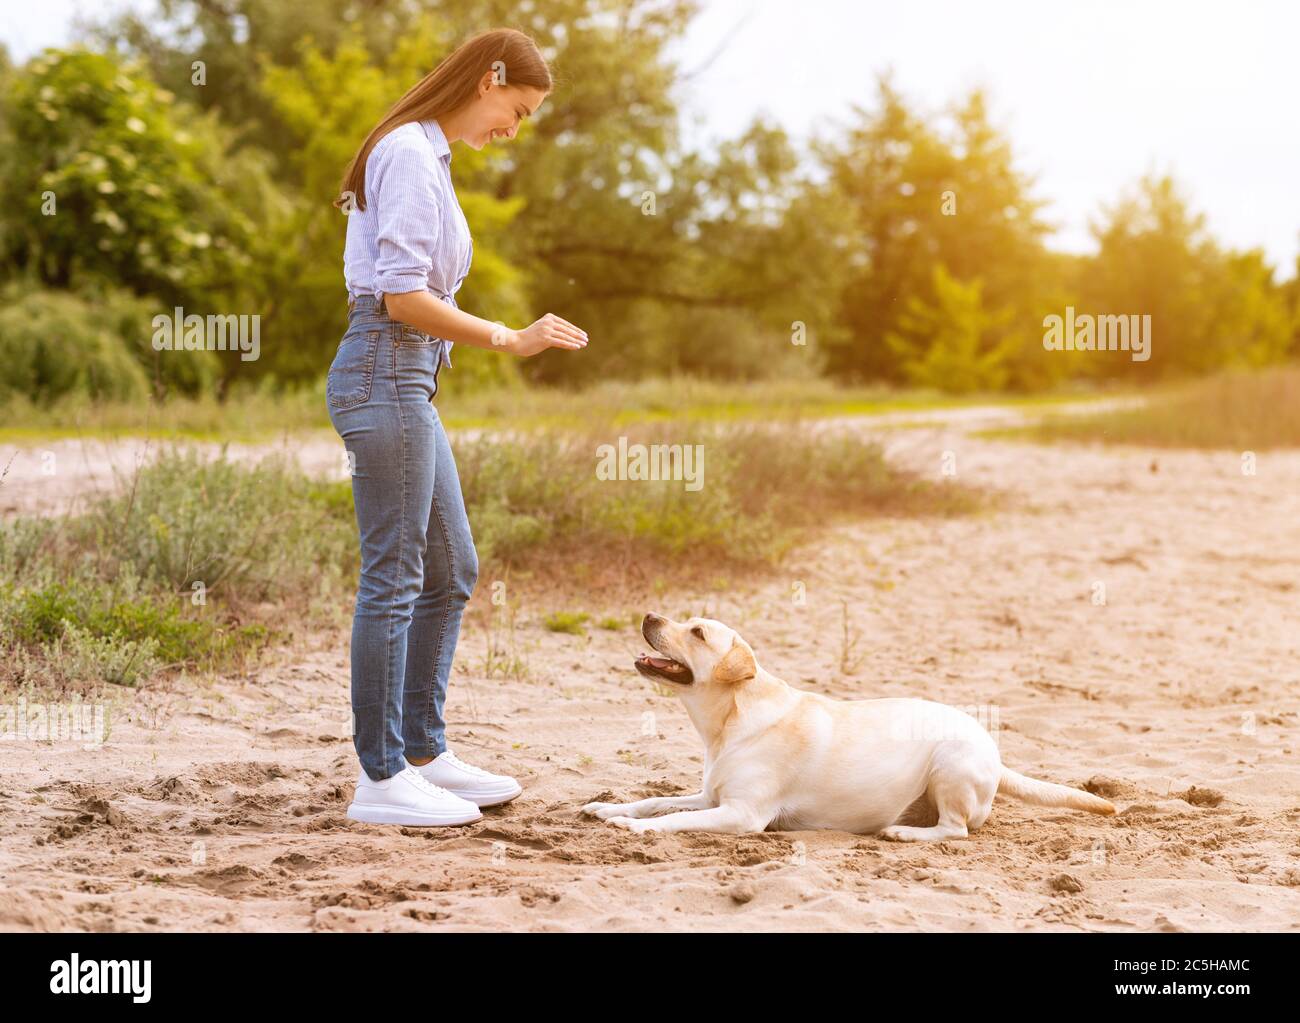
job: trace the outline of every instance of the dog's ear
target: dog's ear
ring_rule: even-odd
[[[727,654],[718,662],[713,671],[713,679],[721,684],[734,685],[755,677],[757,670],[755,658],[748,647],[737,640]]]

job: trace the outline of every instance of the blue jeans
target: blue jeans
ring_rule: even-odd
[[[477,581],[478,563],[454,458],[438,412],[431,402],[437,390],[441,342],[391,319],[374,297],[360,296],[349,313],[349,324],[329,371],[326,391],[330,418],[348,450],[361,555],[360,577],[352,630],[351,681],[355,749],[366,774],[375,781],[390,777],[407,767],[406,758],[436,757],[446,749],[443,709],[463,611]]]

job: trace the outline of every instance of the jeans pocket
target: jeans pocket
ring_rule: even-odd
[[[435,338],[408,325],[403,324],[398,327],[394,343],[400,347],[429,347],[441,345],[441,339]]]
[[[379,346],[380,331],[368,331],[352,337],[346,337],[340,345],[327,376],[326,394],[329,406],[336,409],[348,408],[365,402],[370,396],[373,383],[375,363]]]

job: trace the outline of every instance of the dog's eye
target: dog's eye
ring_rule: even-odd
[[[699,626],[694,626],[691,631],[694,635],[701,640],[705,639],[703,627]]]

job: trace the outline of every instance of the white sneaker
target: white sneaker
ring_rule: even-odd
[[[425,780],[475,804],[480,808],[493,806],[508,802],[521,794],[522,788],[516,780],[508,776],[494,774],[463,762],[452,751],[448,750],[429,763],[415,768]]]
[[[444,826],[468,824],[480,820],[482,816],[475,804],[429,782],[413,767],[409,766],[396,775],[380,781],[371,780],[362,769],[347,815],[349,819],[365,823],[416,826]]]

